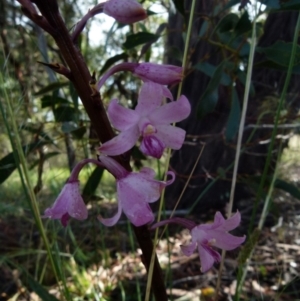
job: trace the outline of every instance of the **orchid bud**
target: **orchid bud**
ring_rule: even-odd
[[[126,24],[129,24],[143,20],[147,18],[147,14],[145,10],[143,8],[137,1],[133,0],[110,0],[106,2],[105,2],[103,6],[103,12],[117,20],[118,22]]]
[[[141,63],[134,69],[134,73],[138,76],[144,80],[148,80],[163,85],[170,85],[178,83],[182,81],[183,76],[182,71],[182,67],[175,66],[171,65],[165,65],[150,63]]]

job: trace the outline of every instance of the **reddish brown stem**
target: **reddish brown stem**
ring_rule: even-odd
[[[82,55],[74,43],[57,8],[56,0],[33,0],[44,17],[52,28],[50,32],[59,48],[61,53],[71,72],[71,80],[82,102],[100,141],[103,143],[113,138],[114,134],[110,124],[100,96],[99,92],[95,90],[91,84],[94,80],[87,67]],[[143,253],[143,259],[147,270],[150,264],[153,245],[149,230],[145,225],[141,227],[133,227],[140,246]],[[153,292],[157,301],[168,301],[161,269],[156,256],[154,266],[152,284]],[[124,160],[122,156],[116,158],[127,170],[132,171],[129,162]]]

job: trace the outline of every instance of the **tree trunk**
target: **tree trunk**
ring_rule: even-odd
[[[170,163],[171,168],[176,172],[176,182],[166,189],[166,208],[173,209],[185,185],[199,154],[203,148],[202,154],[187,188],[179,204],[178,209],[188,209],[195,205],[195,212],[200,213],[210,209],[222,210],[229,199],[231,184],[232,168],[226,171],[229,166],[233,164],[236,150],[236,138],[229,143],[225,141],[224,134],[231,106],[231,93],[228,87],[220,86],[218,92],[218,102],[214,111],[206,116],[201,120],[197,119],[196,111],[199,100],[208,85],[210,78],[200,71],[194,70],[185,77],[182,92],[189,100],[192,106],[192,112],[189,117],[178,125],[187,131],[185,143],[180,150],[173,153]],[[272,112],[264,114],[259,123],[273,123],[276,109],[286,73],[260,67],[254,67],[252,80],[255,93],[250,99],[247,114],[246,124],[255,124],[264,110]],[[247,199],[255,193],[246,182],[240,180],[247,177],[261,174],[264,167],[269,143],[260,143],[270,138],[271,130],[256,130],[240,159],[238,174],[238,181],[235,193],[235,200]],[[190,66],[194,66],[197,62],[206,61],[216,66],[221,62],[221,52],[216,48],[203,39],[196,44],[196,40],[204,20],[205,15],[211,15],[215,5],[210,1],[201,0],[197,2],[195,21],[190,49]],[[286,12],[282,13],[273,13],[268,16],[264,29],[264,33],[260,39],[259,46],[265,47],[280,39],[287,41],[292,41],[298,13]],[[186,25],[181,14],[177,13],[169,17],[169,29],[167,55],[167,63],[180,64],[172,56],[171,49],[177,48],[183,51],[183,45],[182,32]],[[238,93],[240,103],[242,103],[244,87],[241,83],[236,82],[236,89]],[[291,79],[290,92],[295,91],[299,78],[295,76]],[[256,54],[254,66],[263,59],[263,54]],[[245,130],[243,142],[246,142],[250,135],[251,130]],[[277,101],[273,109],[269,96],[275,97]],[[191,1],[186,1],[186,11],[190,5]],[[212,185],[217,176],[221,177]],[[269,106],[266,110],[265,106]]]

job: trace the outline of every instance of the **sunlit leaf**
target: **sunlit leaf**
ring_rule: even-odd
[[[131,49],[139,45],[141,45],[150,42],[156,42],[159,38],[160,36],[158,35],[146,32],[139,32],[139,33],[128,35],[125,42],[123,44],[124,48],[129,49]]]

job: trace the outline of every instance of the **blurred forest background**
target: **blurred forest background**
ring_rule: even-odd
[[[238,233],[251,233],[258,224],[267,198],[271,199],[267,205],[266,223],[260,238],[252,237],[253,244],[257,244],[253,254],[244,250],[244,256],[252,258],[240,300],[300,300],[298,280],[300,257],[299,221],[300,217],[299,164],[298,158],[300,48],[294,36],[299,34],[299,20],[300,0],[269,0],[255,1],[197,0],[188,56],[188,66],[182,92],[192,103],[192,115],[179,124],[187,131],[186,140],[181,150],[172,153],[170,168],[176,172],[176,182],[166,189],[164,214],[168,217],[175,206],[177,216],[188,216],[200,222],[211,220],[216,210],[224,212],[229,201],[238,132],[246,85],[250,88],[234,201],[234,211],[240,210],[243,220]],[[31,183],[40,212],[52,204],[76,163],[87,157],[96,157],[99,143],[73,85],[45,65],[51,63],[65,64],[59,50],[50,36],[23,15],[18,2],[13,0],[0,0],[0,92],[1,110],[0,123],[0,300],[50,300],[63,299],[48,260],[32,211],[27,181]],[[58,222],[44,220],[44,227],[61,273],[62,284],[70,291],[67,300],[142,300],[145,289],[145,269],[138,254],[137,245],[129,223],[123,218],[117,227],[106,229],[96,219],[96,215],[111,216],[116,207],[114,180],[108,173],[87,166],[81,175],[83,197],[89,204],[89,219],[83,222],[73,220],[65,230]],[[151,62],[181,65],[192,0],[145,0],[142,4],[147,9],[149,17],[146,21],[127,26],[115,22],[107,16],[96,16],[90,21],[78,40],[78,46],[89,68],[98,78],[114,64],[122,62]],[[212,300],[218,269],[201,276],[198,257],[184,258],[178,246],[189,239],[188,234],[177,227],[170,227],[158,246],[158,256],[164,270],[168,291],[172,300],[205,300]],[[106,106],[114,96],[126,106],[135,107],[141,83],[129,73],[118,73],[109,79],[100,91]],[[97,5],[97,1],[63,0],[58,2],[61,13],[70,31],[91,6]],[[236,251],[227,258],[221,286],[222,301],[235,293],[238,263]],[[137,168],[151,164],[162,178],[164,171],[158,161],[146,159],[136,147],[132,154],[132,165]],[[26,159],[26,169],[16,150],[19,140]],[[255,47],[254,61],[249,65],[250,47]],[[294,52],[295,58],[294,66],[290,66],[290,59]],[[184,189],[184,194],[177,205],[178,198]],[[246,76],[250,67],[252,78]],[[171,87],[176,97],[177,87]]]

